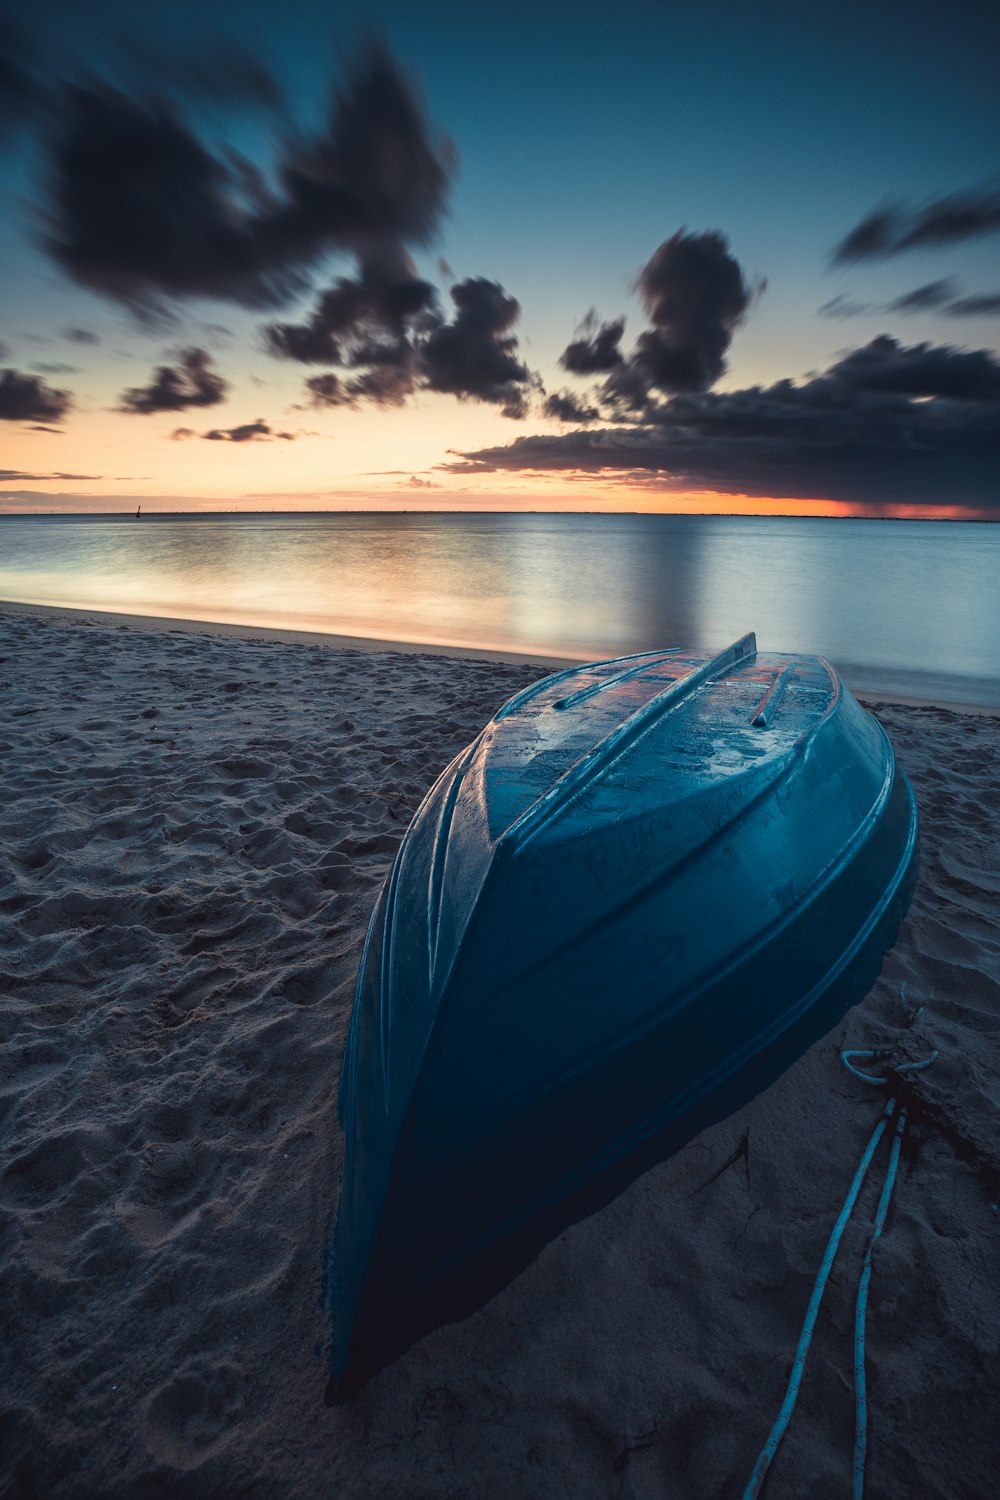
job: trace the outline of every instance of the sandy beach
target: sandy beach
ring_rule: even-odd
[[[323,1278],[342,1152],[334,1102],[364,927],[408,821],[429,783],[510,694],[550,669],[546,664],[385,650],[0,606],[0,1107],[0,1300],[5,1343],[0,1398],[0,1494],[22,1500],[200,1500],[489,1496],[493,1500],[740,1496],[780,1404],[814,1275],[884,1095],[841,1067],[839,1048],[891,1047],[902,1059],[941,1054],[915,1081],[899,1181],[875,1260],[869,1308],[869,1497],[992,1497],[1000,1464],[1000,715],[875,702],[918,796],[922,821],[922,871],[910,915],[872,993],[761,1097],[642,1177],[604,1210],[570,1229],[474,1318],[431,1334],[342,1408],[323,1407],[328,1320]],[[873,1170],[839,1249],[794,1416],[764,1493],[817,1500],[851,1493],[853,1298],[883,1173]]]

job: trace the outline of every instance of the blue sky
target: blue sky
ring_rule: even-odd
[[[703,472],[687,447],[675,468],[660,440],[677,390],[658,385],[647,408],[611,409],[605,393],[561,370],[559,357],[588,308],[609,320],[625,314],[624,352],[649,324],[635,281],[659,247],[679,232],[719,231],[753,295],[726,337],[725,368],[697,394],[706,400],[787,380],[803,385],[847,356],[883,334],[905,349],[997,352],[1000,327],[1000,234],[979,233],[832,266],[833,249],[868,213],[890,201],[908,213],[960,193],[988,203],[1000,184],[996,9],[982,4],[810,7],[721,4],[691,12],[679,6],[431,5],[201,4],[180,0],[136,19],[134,8],[108,0],[85,7],[47,0],[12,16],[41,99],[8,126],[0,159],[0,190],[11,227],[0,252],[0,365],[72,393],[73,409],[59,424],[7,421],[0,429],[6,475],[102,471],[99,480],[8,480],[10,509],[43,492],[65,505],[161,496],[187,503],[252,496],[255,479],[291,503],[390,503],[414,475],[437,488],[425,502],[476,503],[489,489],[517,504],[587,495],[599,503],[674,506],[707,489],[764,501],[775,492],[766,475]],[[145,108],[157,95],[220,160],[235,150],[270,175],[284,140],[321,129],[332,84],[349,76],[363,38],[375,33],[422,96],[430,138],[451,137],[458,162],[429,242],[407,244],[416,273],[435,284],[446,317],[451,283],[484,277],[519,302],[516,357],[540,382],[515,420],[471,389],[457,394],[418,381],[402,402],[318,407],[304,391],[305,369],[264,352],[263,322],[306,319],[320,289],[357,268],[342,246],[311,266],[312,289],[265,313],[222,298],[164,297],[158,326],[143,325],[122,301],[83,287],[39,246],[48,211],[61,80],[112,84]],[[188,418],[121,412],[121,394],[194,345],[207,351],[228,389],[207,417],[226,433],[262,419],[270,432],[210,449],[171,436]],[[582,447],[569,443],[563,468],[551,444],[541,467],[496,457],[516,438],[573,436],[545,411],[540,389],[590,395],[594,432],[658,434],[640,466],[573,464]],[[978,406],[934,471],[946,483],[954,465],[956,502],[991,504],[990,461],[981,450],[985,418]],[[192,77],[193,61],[230,56],[234,46],[272,77],[284,103],[223,97]],[[793,465],[804,499],[881,504],[900,500],[858,467],[848,485]],[[915,388],[909,374],[895,397],[938,404],[926,419],[943,418],[955,384]],[[903,295],[936,286],[921,310],[891,309]],[[120,478],[94,459],[111,444],[123,455]],[[964,441],[976,448],[975,474],[959,473]],[[995,299],[976,315],[954,311],[972,296]],[[66,342],[69,326],[93,331],[100,343]],[[993,400],[991,375],[967,399]],[[453,450],[473,458],[458,473]]]

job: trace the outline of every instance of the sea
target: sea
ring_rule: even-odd
[[[261,514],[0,515],[0,600],[491,651],[549,659],[590,660],[676,645],[717,649],[753,629],[761,650],[818,653],[830,658],[859,691],[1000,707],[1000,524],[821,518],[538,513],[288,512]]]

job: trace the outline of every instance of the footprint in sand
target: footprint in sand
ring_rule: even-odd
[[[194,1467],[223,1446],[242,1420],[245,1404],[245,1375],[235,1365],[196,1357],[153,1394],[147,1409],[145,1427],[148,1447],[160,1460],[182,1469]]]

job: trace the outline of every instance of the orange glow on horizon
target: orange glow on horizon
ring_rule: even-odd
[[[610,486],[569,484],[534,479],[533,485],[521,483],[502,490],[442,484],[440,488],[384,490],[357,485],[324,491],[255,493],[236,496],[133,493],[126,496],[40,491],[26,499],[0,492],[0,514],[58,513],[63,514],[131,513],[140,503],[144,513],[230,513],[374,511],[383,512],[515,512],[824,517],[828,518],[992,521],[998,518],[994,508],[958,505],[861,502],[807,497],[754,496],[706,490],[677,492],[619,483]]]
[[[182,419],[175,414],[150,417],[125,416],[109,404],[91,411],[61,432],[18,429],[4,445],[5,481],[0,488],[0,513],[30,513],[34,510],[73,513],[174,511],[178,512],[398,510],[591,512],[993,520],[997,513],[986,506],[862,502],[811,496],[757,496],[689,486],[662,474],[635,471],[494,471],[463,468],[462,453],[488,450],[509,441],[510,425],[498,412],[456,407],[449,397],[429,397],[411,408],[344,415],[287,407],[279,421],[296,431],[295,442],[214,442],[169,440]],[[229,401],[223,425],[254,421],[262,409],[260,391]],[[113,402],[115,382],[101,395]]]

